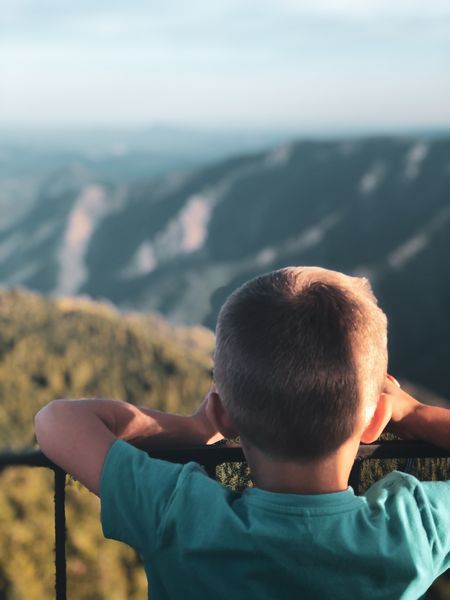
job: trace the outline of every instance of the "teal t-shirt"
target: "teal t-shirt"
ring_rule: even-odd
[[[204,599],[243,600],[343,599],[416,600],[422,597],[435,578],[450,566],[450,482],[420,482],[413,476],[395,471],[376,483],[362,496],[356,496],[351,487],[341,492],[317,495],[282,494],[250,487],[241,494],[231,491],[208,477],[202,468],[194,463],[180,465],[154,459],[124,441],[117,440],[108,452],[102,471],[100,488],[102,525],[104,536],[127,543],[140,553],[146,570],[152,600]]]

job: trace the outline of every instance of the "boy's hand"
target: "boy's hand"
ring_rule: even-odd
[[[389,398],[392,404],[392,418],[385,430],[408,440],[422,440],[443,448],[450,451],[450,409],[429,405],[419,402],[401,389],[398,383],[392,376],[388,375],[386,379],[383,393]]]
[[[217,431],[212,413],[211,399],[211,395],[215,393],[214,391],[209,391],[200,406],[191,418],[195,428],[198,430],[200,438],[205,444],[212,444],[223,439],[223,435]]]
[[[390,421],[385,429],[385,431],[395,434],[404,439],[415,439],[415,436],[408,425],[408,422],[422,404],[403,390],[398,382],[393,376],[388,374],[384,383],[383,393],[388,396],[391,402],[392,410],[392,415]]]

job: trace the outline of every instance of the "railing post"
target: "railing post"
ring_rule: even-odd
[[[203,466],[207,474],[210,478],[215,479],[216,475],[216,464],[214,463],[209,463]]]
[[[66,473],[57,466],[54,470],[54,500],[55,522],[55,586],[56,600],[66,600],[66,530],[65,507],[65,491]]]

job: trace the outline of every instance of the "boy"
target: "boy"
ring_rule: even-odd
[[[427,440],[450,450],[450,410],[423,405],[401,390],[387,372],[386,317],[377,305],[367,281],[321,268],[289,268],[274,271],[247,283],[232,294],[219,314],[215,358],[215,385],[193,417],[173,415],[109,400],[53,401],[36,415],[36,435],[44,454],[100,496],[102,525],[105,536],[128,543],[140,552],[150,584],[152,600],[195,598],[279,600],[298,598],[418,599],[450,564],[450,482],[420,482],[412,476],[395,471],[378,482],[359,498],[348,485],[348,478],[360,442],[371,443],[387,428],[405,438]],[[238,434],[256,486],[239,495],[210,480],[197,464],[177,465],[154,459],[135,447],[208,443]]]

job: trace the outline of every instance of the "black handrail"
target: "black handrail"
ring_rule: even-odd
[[[39,450],[28,450],[23,452],[11,451],[0,452],[0,471],[10,466],[23,466],[51,468],[54,472],[54,504],[55,526],[55,600],[66,600],[66,554],[65,550],[66,534],[65,505],[65,491],[66,473],[51,461]],[[450,458],[450,451],[424,442],[396,440],[394,441],[380,440],[373,444],[360,445],[349,479],[349,485],[357,489],[360,477],[361,462],[366,459],[431,458]],[[222,463],[237,462],[245,462],[245,457],[240,446],[211,445],[206,446],[152,449],[149,453],[152,457],[183,464],[193,461],[202,465],[210,477],[216,477],[216,467]]]
[[[173,462],[184,464],[191,461],[197,462],[205,466],[211,464],[217,465],[227,462],[244,462],[245,458],[241,446],[225,446],[217,445],[183,447],[155,448],[147,451],[152,457]],[[375,443],[369,444],[361,444],[356,456],[356,460],[368,459],[421,458],[445,458],[450,457],[450,451],[426,442],[418,441],[390,440],[379,440]],[[39,450],[12,451],[6,450],[0,453],[0,472],[4,467],[13,466],[45,467],[53,469],[59,468]]]

